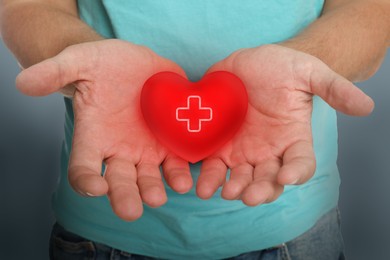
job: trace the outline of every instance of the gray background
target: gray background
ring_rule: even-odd
[[[0,196],[0,259],[48,259],[48,240],[54,219],[50,207],[51,194],[55,188],[59,169],[60,146],[62,141],[64,108],[62,98],[59,94],[41,98],[34,98],[23,96],[14,88],[14,80],[19,70],[13,57],[0,41]],[[379,71],[372,79],[358,85],[376,101],[376,109],[370,117],[356,118],[339,115],[339,166],[342,180],[340,204],[343,230],[349,259],[390,259],[388,247],[390,243],[390,152],[390,122],[389,118],[390,106],[390,89],[388,82],[390,78],[390,54]]]

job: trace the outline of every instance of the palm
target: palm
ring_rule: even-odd
[[[286,149],[293,144],[297,142],[304,142],[311,143],[311,135],[310,118],[303,116],[300,121],[293,117],[289,118],[280,118],[277,111],[272,115],[267,114],[262,110],[255,107],[251,104],[249,104],[247,117],[238,135],[227,145],[219,152],[220,156],[227,159],[231,162],[230,168],[244,161],[256,165],[265,160],[273,160],[280,162]],[[303,109],[311,110],[310,104]],[[234,153],[229,152],[234,151]]]
[[[213,66],[209,71],[222,70],[230,71],[242,79],[247,88],[249,100],[248,113],[240,131],[234,138],[219,151],[204,162],[201,175],[196,188],[200,197],[209,198],[219,186],[223,185],[222,196],[226,199],[242,199],[247,205],[255,205],[275,200],[283,190],[283,185],[304,183],[313,175],[315,168],[315,159],[313,149],[311,129],[312,95],[318,94],[336,108],[346,113],[359,115],[368,113],[372,107],[369,98],[362,93],[349,82],[333,72],[317,59],[311,56],[279,46],[264,46],[259,48],[241,50],[233,54],[223,61]],[[224,184],[227,167],[231,169],[231,176],[228,182]],[[347,101],[348,98],[365,101],[359,104]]]
[[[142,118],[139,102],[140,94],[143,83],[152,75],[160,71],[173,71],[183,75],[183,71],[175,64],[156,55],[149,49],[117,40],[104,41],[82,44],[70,47],[57,56],[28,69],[19,76],[18,85],[26,93],[32,95],[43,95],[51,93],[70,83],[74,83],[75,87],[73,99],[75,122],[71,156],[69,164],[69,182],[80,194],[97,196],[108,194],[114,211],[121,217],[127,220],[137,219],[142,213],[142,201],[151,206],[159,206],[165,203],[166,196],[159,168],[163,162],[165,177],[172,188],[180,192],[188,191],[191,187],[192,183],[187,163],[168,153],[156,140],[148,130]],[[100,173],[103,160],[107,166],[103,179]],[[43,74],[47,78],[43,81],[39,80]]]

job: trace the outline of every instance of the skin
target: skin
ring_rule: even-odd
[[[175,72],[184,76],[183,70],[173,62],[158,56],[148,48],[119,40],[104,40],[97,42],[86,43],[70,46],[53,58],[37,64],[22,72],[16,79],[16,85],[23,92],[32,96],[42,96],[58,91],[64,86],[74,82],[75,91],[73,96],[74,120],[75,125],[68,171],[69,182],[76,191],[85,196],[99,196],[107,194],[115,213],[123,219],[132,220],[141,217],[143,209],[142,202],[152,207],[162,206],[167,199],[159,168],[162,163],[168,180],[178,193],[186,192],[192,185],[188,163],[168,152],[163,146],[159,144],[147,127],[141,115],[139,101],[143,83],[152,75],[162,70]],[[100,173],[102,161],[107,165],[103,178]],[[186,182],[182,185],[176,175],[184,176]],[[30,85],[27,90],[26,84]]]
[[[373,101],[349,81],[333,71],[321,61],[307,54],[277,45],[265,45],[261,47],[240,50],[210,68],[209,72],[220,70],[232,72],[241,78],[248,91],[249,104],[246,119],[239,133],[224,147],[214,155],[203,161],[201,175],[198,180],[197,191],[199,196],[206,199],[212,196],[218,187],[223,185],[222,197],[229,200],[240,199],[247,205],[252,206],[273,201],[282,193],[284,185],[304,183],[313,176],[315,169],[315,158],[313,147],[311,124],[311,117],[313,102],[313,95],[318,95],[336,109],[347,114],[361,116],[369,114],[373,108]],[[231,176],[229,181],[225,182],[227,168],[231,168]],[[272,65],[268,62],[258,62],[272,60]]]
[[[156,72],[166,70],[184,74],[176,64],[157,55],[147,48],[118,40],[105,40],[78,18],[76,1],[50,0],[1,0],[1,32],[4,40],[23,67],[27,68],[17,78],[17,88],[27,95],[40,96],[58,91],[74,96],[75,130],[69,169],[69,181],[73,188],[81,194],[88,196],[108,195],[115,213],[124,220],[135,220],[142,215],[142,202],[154,207],[160,206],[166,202],[166,196],[158,166],[163,163],[164,177],[170,187],[181,193],[187,192],[193,186],[187,163],[171,154],[158,144],[139,117],[136,104],[143,82]],[[249,95],[249,108],[247,117],[240,133],[222,149],[204,161],[197,185],[197,195],[207,200],[218,188],[223,185],[222,196],[226,199],[240,199],[246,204],[252,206],[275,200],[281,194],[284,185],[305,183],[313,174],[316,167],[311,138],[310,117],[312,109],[312,96],[317,94],[337,110],[352,115],[367,115],[373,110],[373,102],[350,82],[369,78],[380,65],[390,41],[390,3],[386,0],[327,0],[321,17],[298,36],[278,45],[266,45],[255,48],[239,50],[210,68],[209,72],[224,69],[236,74],[245,82]],[[104,176],[100,176],[100,166],[103,160],[108,166]],[[232,178],[225,184],[226,168],[232,168]]]

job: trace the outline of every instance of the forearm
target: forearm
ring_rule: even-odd
[[[8,47],[14,54],[23,67],[28,67],[47,58],[54,56],[68,46],[79,43],[98,40],[103,38],[79,19],[77,13],[77,8],[74,2],[67,0],[66,4],[61,3],[57,4],[53,4],[54,0],[47,4],[48,1],[7,1],[1,1],[1,14],[0,18],[1,32],[4,41]]]
[[[367,1],[362,0],[344,1],[333,0],[326,4],[322,16],[299,35],[280,44],[294,49],[308,53],[319,58],[335,71],[352,81],[359,81],[367,79],[375,73],[379,67],[385,55],[390,42],[390,1],[377,1],[373,0]]]

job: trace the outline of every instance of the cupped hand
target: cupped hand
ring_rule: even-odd
[[[157,142],[144,123],[140,109],[139,100],[143,83],[152,75],[161,71],[170,71],[185,75],[182,69],[174,63],[157,55],[148,48],[118,40],[104,40],[70,46],[56,56],[24,70],[17,78],[17,86],[23,93],[33,96],[43,96],[58,91],[69,92],[69,83],[74,85],[73,101],[75,126],[71,153],[68,170],[69,182],[74,189],[85,196],[99,196],[107,194],[115,214],[126,220],[134,220],[140,217],[143,211],[142,201],[153,208],[163,205],[167,199],[159,167],[163,163],[164,174],[168,184],[176,191],[182,193],[186,192],[193,186],[188,163],[171,154]],[[106,164],[106,171],[101,176],[102,162]]]
[[[218,188],[222,185],[222,197],[229,200],[240,199],[246,204],[252,206],[273,201],[278,198],[283,191],[284,185],[293,184],[302,184],[312,177],[316,167],[311,128],[311,118],[313,102],[313,95],[318,95],[335,109],[350,115],[362,116],[367,115],[372,111],[374,104],[372,100],[350,82],[333,71],[321,61],[313,56],[288,48],[277,45],[266,45],[256,48],[239,50],[220,62],[211,67],[208,72],[221,70],[232,72],[242,79],[247,89],[249,100],[248,113],[239,133],[219,151],[205,160],[202,165],[201,172],[197,184],[197,195],[205,199],[210,198]],[[230,179],[226,182],[226,170],[231,168]]]

